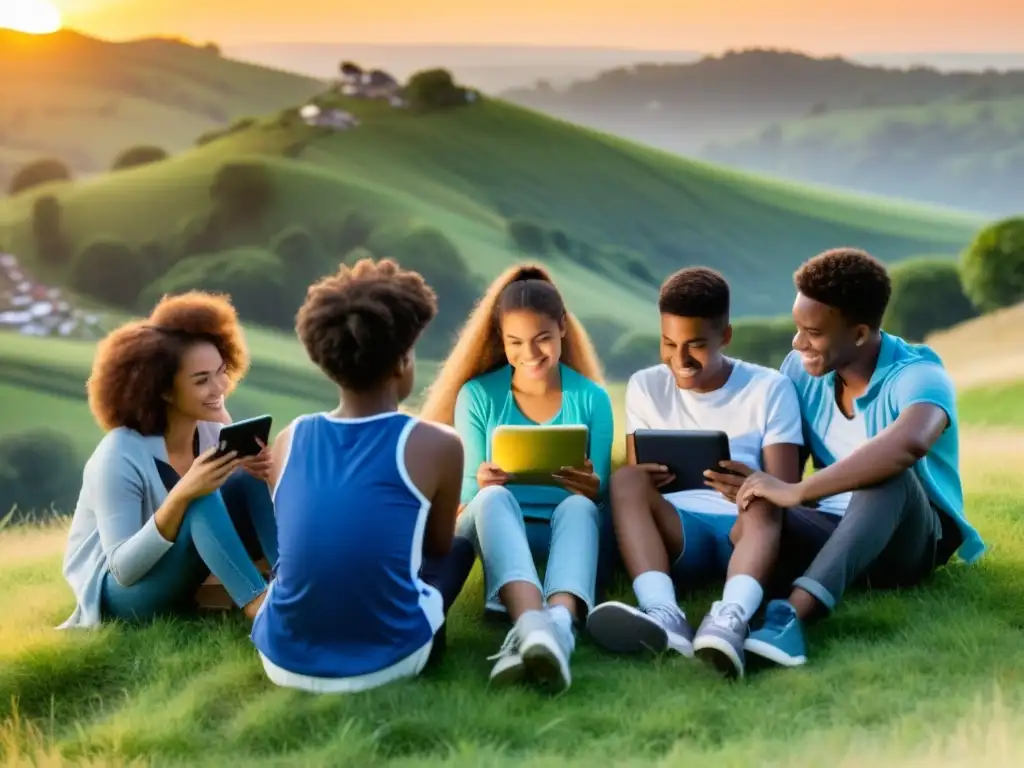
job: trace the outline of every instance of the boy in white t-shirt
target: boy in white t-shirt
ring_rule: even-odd
[[[638,429],[673,430],[721,430],[728,434],[732,461],[728,466],[749,474],[753,467],[792,483],[800,478],[799,452],[803,442],[799,403],[793,382],[777,371],[726,357],[723,353],[731,338],[728,285],[721,275],[707,268],[686,268],[675,273],[664,282],[659,298],[662,364],[636,372],[629,381],[626,396],[627,463],[611,479],[612,516],[618,546],[640,608],[613,601],[599,605],[588,615],[588,630],[596,642],[612,651],[631,652],[649,648],[657,652],[670,648],[686,656],[703,656],[728,675],[743,676],[745,664],[743,645],[751,618],[758,608],[777,553],[782,517],[773,504],[755,503],[739,515],[734,498],[744,477],[708,472],[708,488],[663,495],[658,489],[673,480],[664,467],[637,464],[633,434]],[[715,603],[695,635],[677,601],[673,578],[689,587],[710,580],[726,579],[722,600]]]

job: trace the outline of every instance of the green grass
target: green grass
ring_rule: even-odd
[[[188,621],[163,621],[141,629],[112,625],[95,632],[59,633],[51,629],[70,612],[73,602],[59,574],[63,528],[26,528],[0,532],[0,740],[0,755],[15,765],[22,759],[175,764],[330,765],[685,765],[703,759],[725,766],[912,765],[1017,765],[1024,754],[1019,728],[1024,712],[1022,621],[1019,596],[1024,588],[1024,524],[1016,510],[1024,486],[1016,469],[1024,432],[1013,433],[1017,454],[996,451],[987,435],[969,424],[964,439],[968,513],[993,548],[979,566],[944,569],[924,587],[900,594],[855,592],[832,619],[810,631],[811,662],[805,669],[761,671],[731,685],[697,662],[682,659],[612,658],[581,638],[573,661],[574,687],[557,699],[526,689],[498,692],[487,690],[488,655],[498,650],[505,628],[481,621],[481,585],[478,565],[450,620],[451,653],[432,676],[351,697],[315,697],[275,688],[265,679],[240,618],[228,616]],[[699,617],[714,595],[702,593],[683,598],[690,615]]]
[[[630,330],[648,324],[657,287],[628,273],[622,251],[633,251],[657,281],[684,264],[702,263],[720,269],[733,284],[735,314],[772,314],[790,301],[792,269],[815,252],[841,244],[862,246],[891,262],[923,252],[955,254],[966,245],[983,220],[969,215],[814,189],[764,179],[655,151],[494,100],[426,116],[380,104],[338,99],[339,104],[357,114],[364,124],[355,130],[317,137],[296,160],[278,156],[284,145],[316,134],[304,126],[284,128],[262,125],[148,167],[94,178],[72,185],[57,184],[0,202],[0,237],[30,262],[35,251],[29,220],[33,199],[43,193],[55,193],[63,203],[66,232],[77,248],[102,235],[132,243],[176,243],[184,223],[209,210],[209,182],[225,160],[262,155],[278,191],[276,205],[254,230],[237,236],[262,245],[286,225],[301,224],[318,233],[336,231],[349,211],[367,214],[380,225],[370,244],[377,255],[387,255],[396,235],[417,225],[437,227],[456,243],[473,273],[486,280],[525,255],[515,250],[505,229],[509,218],[531,218],[602,251],[595,264],[583,264],[552,249],[540,257],[551,266],[578,315],[614,317]]]
[[[970,390],[961,397],[958,405],[960,416],[964,422],[986,426],[999,427],[1024,428],[1024,382],[1017,381],[981,386]]]
[[[155,144],[173,152],[189,147],[200,134],[241,117],[265,113],[314,94],[323,86],[315,79],[226,59],[205,50],[169,40],[146,40],[112,44],[70,32],[37,38],[0,29],[0,71],[4,72],[4,98],[0,108],[0,122],[6,125],[0,141],[0,162],[16,165],[38,156],[58,156],[83,173],[105,170],[120,151],[135,144]]]

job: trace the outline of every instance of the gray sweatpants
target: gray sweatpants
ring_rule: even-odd
[[[799,507],[785,511],[777,576],[814,596],[828,610],[832,612],[850,586],[860,581],[881,589],[916,585],[949,559],[960,545],[960,534],[954,520],[931,504],[920,482],[912,471],[906,471],[878,485],[854,492],[844,516],[831,515],[811,508]]]

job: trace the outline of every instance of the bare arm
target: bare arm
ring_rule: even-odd
[[[285,464],[291,445],[294,422],[292,422],[278,433],[274,439],[271,447],[272,461],[270,474],[267,481],[272,493],[276,487]]]
[[[926,403],[918,403],[909,407],[888,427],[842,460],[811,475],[799,483],[801,500],[805,502],[878,484],[908,469],[925,456],[947,427],[949,422],[945,410],[938,406]]]
[[[465,457],[462,443],[457,433],[447,427],[431,423],[420,422],[413,428],[406,445],[405,459],[411,481],[429,501],[430,505],[424,540],[424,554],[434,557],[447,555],[451,549],[456,517],[461,503]]]

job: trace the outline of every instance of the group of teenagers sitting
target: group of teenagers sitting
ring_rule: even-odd
[[[892,288],[885,266],[862,250],[834,249],[810,259],[795,272],[794,347],[778,371],[730,357],[730,290],[720,273],[700,267],[682,269],[665,280],[658,301],[661,363],[632,374],[625,396],[626,464],[612,472],[613,408],[592,343],[545,270],[533,265],[513,267],[494,282],[473,311],[415,417],[400,408],[414,390],[415,344],[437,312],[437,296],[420,275],[389,260],[363,260],[313,284],[297,315],[296,332],[311,360],[341,390],[338,408],[295,418],[250,458],[216,452],[220,428],[232,422],[224,402],[248,369],[248,355],[235,312],[227,298],[198,292],[164,298],[147,319],[122,325],[99,344],[88,386],[90,408],[106,433],[86,465],[62,569],[78,603],[63,627],[91,627],[109,620],[138,621],[194,608],[196,590],[212,573],[252,623],[251,638],[271,682],[320,694],[361,691],[419,674],[445,651],[445,619],[479,557],[484,577],[484,609],[512,623],[489,672],[492,685],[523,681],[565,691],[578,636],[614,652],[669,652],[705,660],[730,677],[743,676],[748,660],[793,667],[806,663],[804,625],[833,611],[850,587],[894,588],[916,585],[955,556],[973,564],[986,548],[964,513],[954,386],[935,353],[880,329]],[[584,466],[567,466],[539,485],[517,483],[491,460],[491,435],[500,425],[586,425],[589,444]],[[706,489],[662,493],[673,477],[665,466],[638,463],[633,434],[638,430],[724,430],[732,459],[705,472]],[[698,625],[679,604],[676,590],[716,583],[725,587]],[[608,574],[622,567],[632,581],[635,604],[597,600]]]

